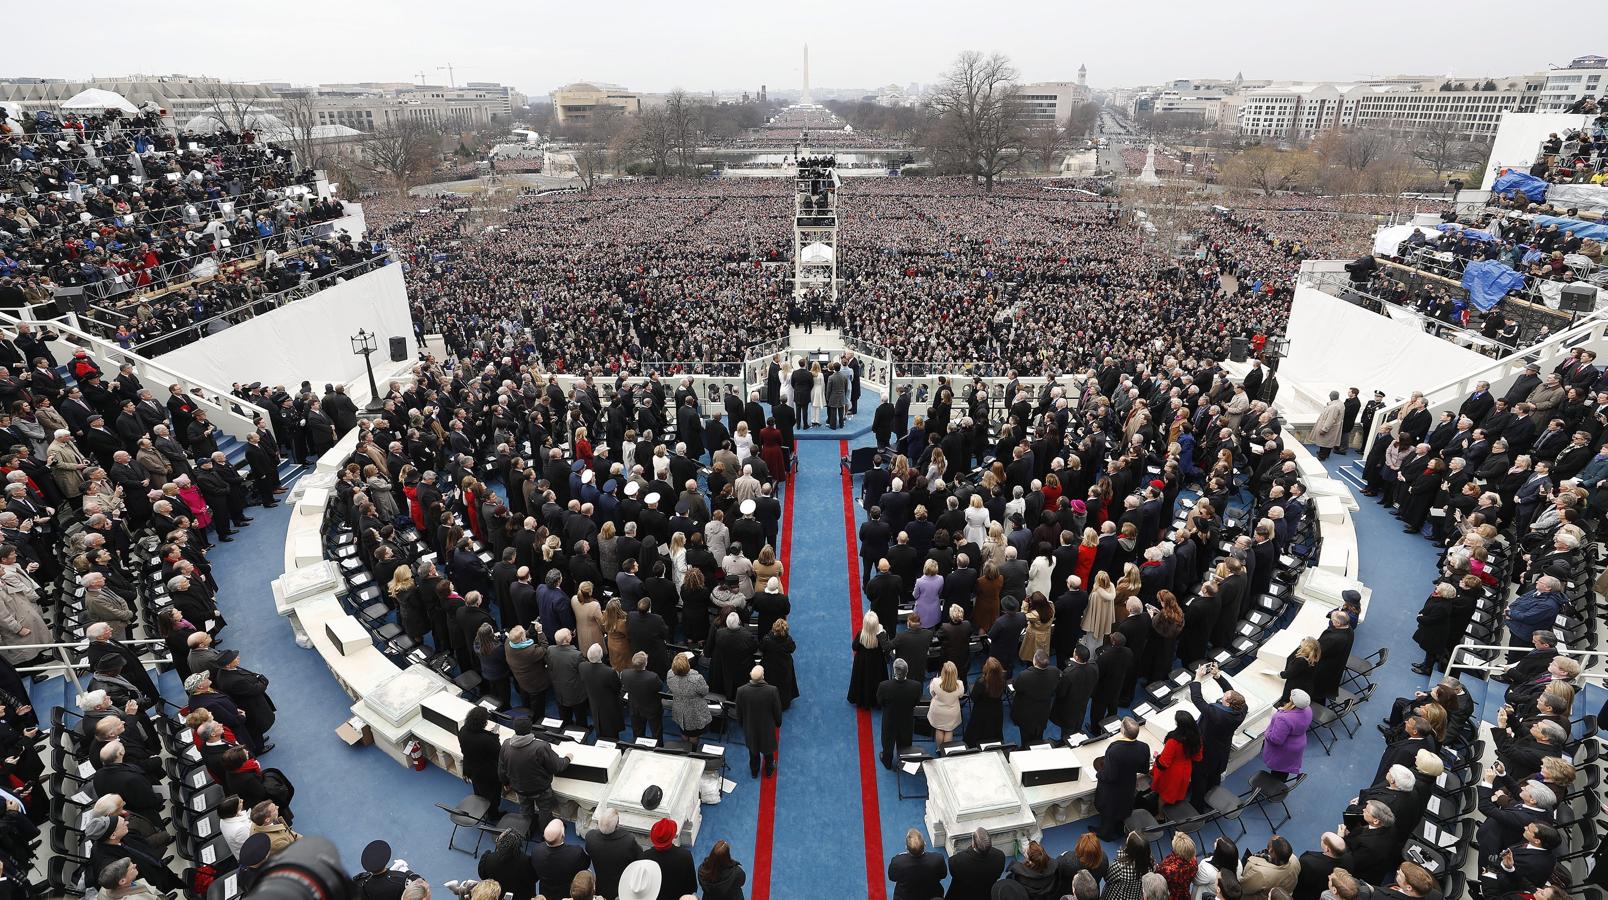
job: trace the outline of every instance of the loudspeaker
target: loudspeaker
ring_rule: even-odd
[[[1589,285],[1573,284],[1567,284],[1562,289],[1560,300],[1560,310],[1568,312],[1590,312],[1595,308],[1597,292],[1595,288]]]
[[[1246,362],[1248,354],[1248,342],[1243,336],[1236,336],[1231,338],[1230,342],[1229,357],[1231,362]]]
[[[84,288],[80,286],[65,286],[55,288],[52,299],[55,306],[56,316],[65,316],[71,313],[87,314],[88,304]]]
[[[390,338],[390,357],[392,362],[402,362],[407,360],[407,350],[405,337],[399,336],[394,336]]]

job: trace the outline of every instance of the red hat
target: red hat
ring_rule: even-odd
[[[650,838],[653,848],[661,850],[667,849],[674,845],[679,829],[675,821],[669,818],[663,818],[654,823],[650,830]]]
[[[1164,490],[1165,486],[1164,482],[1158,479],[1150,481],[1150,487],[1151,487],[1157,490]]]

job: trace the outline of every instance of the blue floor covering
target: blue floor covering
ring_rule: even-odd
[[[333,733],[352,705],[314,652],[296,647],[288,624],[274,613],[269,582],[281,573],[288,505],[254,512],[256,522],[232,543],[212,550],[229,625],[223,643],[242,651],[243,665],[269,675],[280,715],[273,737],[279,747],[263,761],[286,771],[298,787],[294,805],[297,831],[332,836],[351,870],[367,841],[379,837],[434,883],[474,875],[471,856],[446,849],[450,824],[433,803],[453,804],[468,792],[466,784],[433,767],[421,773],[400,767],[378,749],[349,749]],[[842,486],[837,442],[800,442],[789,572],[801,696],[787,713],[781,739],[770,896],[866,897],[869,893],[863,857],[862,804],[855,711],[844,699],[850,662],[851,619]],[[1298,816],[1281,831],[1299,850],[1315,846],[1320,833],[1338,824],[1342,809],[1371,776],[1383,744],[1373,727],[1392,701],[1426,685],[1408,667],[1419,658],[1409,638],[1417,609],[1432,580],[1435,553],[1428,541],[1402,534],[1398,521],[1370,499],[1358,496],[1362,508],[1355,514],[1363,580],[1374,589],[1372,604],[1355,643],[1359,655],[1388,644],[1393,651],[1355,739],[1342,739],[1330,757],[1314,742],[1305,756],[1310,778],[1291,802]],[[737,789],[706,808],[695,857],[700,860],[717,838],[732,841],[734,856],[750,868],[750,897],[760,785],[748,777],[740,734],[734,730],[728,752]],[[881,879],[887,857],[903,846],[904,831],[924,824],[924,800],[898,800],[894,774],[876,765],[882,860],[875,878]],[[1083,821],[1048,829],[1043,842],[1054,854],[1069,849],[1090,823]],[[1251,831],[1240,845],[1261,848],[1270,835],[1266,823],[1254,813],[1245,817]],[[41,706],[62,702],[63,685],[55,679],[38,685],[33,693]],[[876,400],[862,397],[861,414],[845,431],[867,430]],[[1242,792],[1254,766],[1229,777],[1227,787]],[[161,684],[169,699],[183,699],[175,678],[168,674]],[[850,446],[869,446],[870,434],[859,433]],[[1355,456],[1332,459],[1331,470],[1350,463]]]

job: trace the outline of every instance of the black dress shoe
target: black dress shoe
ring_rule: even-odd
[[[267,742],[257,754],[258,757],[265,755],[273,750],[276,746],[274,742]]]
[[[233,538],[228,536],[218,537],[218,542],[223,543],[228,543],[233,542]]]
[[[238,520],[237,524],[241,524],[248,523],[254,521],[252,517],[243,516]]]
[[[1381,734],[1387,737],[1391,736],[1394,730],[1391,726],[1385,723],[1379,723],[1376,727]]]
[[[1432,667],[1421,664],[1416,664],[1411,667],[1412,671],[1420,675],[1427,676],[1433,671]]]

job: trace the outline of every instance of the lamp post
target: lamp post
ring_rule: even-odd
[[[371,357],[377,348],[377,340],[375,335],[368,332],[364,329],[360,329],[358,333],[350,338],[353,355],[360,355],[364,358],[371,394],[369,406],[374,408],[379,402],[378,390],[371,363]]]

